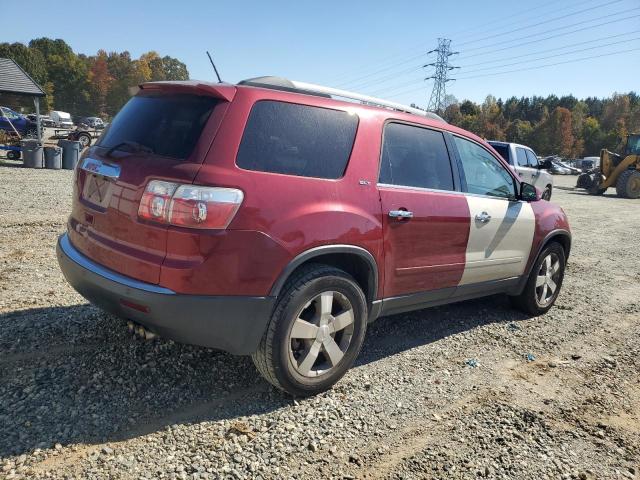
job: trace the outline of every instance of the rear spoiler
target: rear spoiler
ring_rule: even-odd
[[[223,83],[217,84],[210,83],[192,80],[187,81],[169,81],[147,82],[140,84],[139,88],[146,91],[153,90],[163,91],[175,93],[185,93],[206,96],[211,96],[229,102],[233,100],[237,90],[235,86]]]

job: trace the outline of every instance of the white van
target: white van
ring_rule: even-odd
[[[73,128],[74,125],[71,119],[71,115],[69,113],[61,111],[52,111],[48,114],[58,128]]]

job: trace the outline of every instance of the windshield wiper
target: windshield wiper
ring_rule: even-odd
[[[127,146],[132,148],[134,153],[140,153],[138,152],[147,153],[154,153],[153,148],[147,146],[134,141],[123,141],[111,147],[106,153],[106,156],[110,157],[113,152],[123,146]]]

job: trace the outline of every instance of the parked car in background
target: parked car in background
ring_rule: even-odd
[[[56,125],[54,121],[47,115],[40,115],[40,119],[42,127],[55,127]],[[28,119],[35,123],[36,123],[37,119],[37,114],[33,113],[31,114],[26,115]]]
[[[37,136],[37,123],[31,120],[26,116],[16,112],[8,107],[0,106],[0,129],[13,136],[17,131],[20,136],[35,137]]]
[[[546,170],[547,165],[539,161],[537,156],[531,148],[526,146],[514,143],[491,140],[487,142],[511,165],[512,165],[522,181],[532,184],[543,192],[542,198],[546,200],[550,200],[553,188],[553,178]]]
[[[339,96],[367,102],[366,106],[329,97],[337,91],[324,87],[268,77],[230,85],[194,81],[145,83],[118,114],[96,144],[85,150],[76,171],[71,211],[65,234],[58,239],[57,260],[67,280],[83,296],[101,308],[141,325],[138,329],[179,341],[252,356],[256,367],[269,382],[295,396],[308,396],[328,389],[346,373],[359,354],[369,322],[381,316],[500,293],[509,295],[513,304],[534,317],[550,310],[560,291],[572,241],[566,216],[559,206],[540,200],[539,190],[521,179],[485,141],[473,134],[449,124],[436,115],[386,101],[338,91]]]
[[[553,174],[568,175],[578,175],[583,172],[578,168],[573,167],[555,157],[550,157],[549,159],[551,162],[551,166],[548,170]]]
[[[83,117],[76,123],[87,125],[90,129],[100,130],[105,128],[105,125],[101,118],[97,117]]]
[[[576,165],[582,172],[586,172],[594,168],[599,165],[600,157],[596,156],[589,156],[583,158],[576,161]]]
[[[74,125],[70,114],[66,112],[60,111],[51,111],[49,114],[50,117],[55,124],[56,127],[61,128],[73,128]]]

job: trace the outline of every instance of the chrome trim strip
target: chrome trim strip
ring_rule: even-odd
[[[383,183],[377,183],[377,187],[381,187],[395,189],[420,191],[436,193],[442,193],[475,197],[493,199],[506,201],[513,202],[521,202],[521,200],[515,199],[511,199],[504,197],[485,195],[472,193],[468,192],[448,190],[444,190],[420,187],[409,186],[389,184]]]
[[[68,258],[83,268],[106,279],[131,288],[153,293],[169,295],[173,295],[176,293],[169,289],[143,282],[124,276],[106,268],[92,261],[78,251],[71,243],[66,233],[60,237],[59,242],[60,248]]]
[[[109,164],[105,163],[100,160],[88,157],[84,159],[84,160],[80,168],[92,174],[96,174],[105,177],[115,180],[118,179],[121,172],[121,169],[119,165]]]

